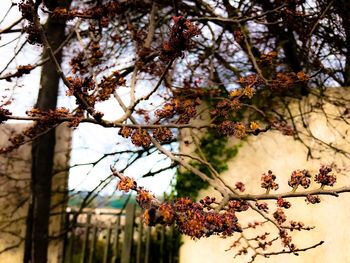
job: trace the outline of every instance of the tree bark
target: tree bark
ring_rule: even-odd
[[[32,161],[31,184],[31,198],[28,210],[27,227],[25,243],[24,259],[24,263],[46,263],[48,258],[49,230],[51,190],[53,169],[54,151],[56,142],[55,133],[55,128],[32,142]],[[59,77],[53,63],[49,62],[42,67],[39,93],[36,106],[39,109],[45,111],[56,108],[59,85]],[[45,27],[47,36],[50,42],[52,49],[56,50],[64,39],[65,35],[65,22],[55,20],[49,17]],[[57,61],[61,62],[62,58],[61,51],[56,54]],[[43,56],[45,58],[49,55],[45,52]],[[61,1],[63,5],[65,1]]]

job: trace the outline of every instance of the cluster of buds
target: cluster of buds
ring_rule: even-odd
[[[249,204],[245,201],[232,200],[228,202],[228,209],[229,211],[240,212],[245,211],[249,209]]]
[[[134,129],[136,130],[132,133],[131,138],[132,143],[136,146],[141,146],[145,148],[148,148],[151,144],[151,140],[150,136],[147,131],[148,130],[140,129]]]
[[[118,71],[114,71],[111,75],[107,76],[104,76],[101,81],[97,86],[97,91],[96,100],[99,101],[103,101],[108,100],[113,93],[116,89],[117,87],[125,85],[125,80],[120,74]]]
[[[120,176],[120,180],[117,185],[117,189],[121,191],[128,192],[131,190],[132,190],[136,189],[137,185],[136,181],[133,179],[129,177],[125,176],[121,177]]]
[[[323,186],[332,186],[335,184],[336,180],[336,176],[332,174],[328,174],[332,171],[332,168],[328,166],[322,165],[320,169],[319,168],[319,172],[315,177],[315,181]]]
[[[261,187],[267,190],[268,192],[271,189],[276,190],[280,187],[279,186],[276,182],[275,183],[276,177],[270,169],[267,174],[264,173],[261,178]]]
[[[162,142],[168,142],[172,139],[173,135],[170,129],[165,127],[161,127],[153,130],[153,136],[157,141]]]
[[[293,72],[280,72],[275,75],[274,79],[269,82],[269,87],[271,90],[278,91],[283,91],[288,90],[295,87],[296,86],[304,83],[308,81],[309,77],[304,73],[306,72],[298,72],[297,74]]]
[[[7,120],[8,120],[8,116],[13,114],[7,109],[3,109],[5,108],[0,107],[0,124],[1,124]]]
[[[277,203],[278,207],[286,208],[287,209],[291,207],[291,203],[287,201],[286,201],[281,197],[280,196],[277,200]]]
[[[295,250],[296,249],[295,245],[291,243],[292,241],[292,237],[288,235],[288,232],[284,229],[282,229],[279,234],[281,240],[283,245],[286,247],[288,247],[292,250]]]
[[[296,230],[301,231],[305,225],[303,222],[290,221],[290,225],[291,231]],[[306,228],[308,230],[312,228]]]
[[[264,211],[266,213],[267,213],[269,208],[268,209],[268,204],[266,202],[262,202],[260,203],[256,202],[255,205],[258,209]]]
[[[316,204],[321,202],[321,200],[319,196],[317,195],[307,195],[305,200],[307,203]]]
[[[163,43],[163,46],[161,52],[161,57],[166,60],[170,60],[182,56],[184,51],[192,48],[193,43],[192,38],[200,33],[199,28],[187,19],[182,16],[173,16],[173,24],[170,30],[170,36],[168,41]]]
[[[274,217],[278,224],[281,224],[285,222],[286,220],[286,216],[282,208],[277,208],[277,210],[273,213],[273,217]]]
[[[197,112],[196,108],[201,102],[199,98],[197,97],[194,99],[190,99],[179,96],[164,104],[163,108],[155,111],[155,115],[160,119],[168,119],[173,117],[178,114],[178,119],[176,122],[180,124],[185,124],[189,123],[190,119],[196,116]]]
[[[6,81],[12,82],[12,78],[19,78],[26,74],[30,74],[31,72],[34,68],[32,65],[28,64],[29,65],[20,65],[16,67],[17,71],[13,73],[7,74],[5,77]]]
[[[241,122],[234,122],[227,120],[219,124],[218,127],[219,132],[227,136],[234,136],[241,139],[242,138],[246,136],[246,134],[247,130],[245,125]]]
[[[54,110],[43,111],[35,108],[25,113],[30,117],[34,117],[38,118],[34,125],[30,126],[23,130],[21,134],[16,134],[9,138],[11,145],[4,148],[0,149],[0,153],[8,152],[18,147],[24,143],[32,140],[45,133],[54,127],[58,124],[62,122],[62,119],[67,118],[72,118],[72,125],[75,120],[69,112],[69,110],[65,108],[58,108]],[[0,108],[0,122],[7,120],[7,116],[12,114],[8,110]]]
[[[237,188],[240,192],[244,192],[246,188],[245,187],[244,183],[240,182],[236,182],[235,184],[236,190]]]
[[[134,145],[140,147],[148,148],[151,144],[151,138],[147,130],[145,129],[134,129],[127,127],[123,126],[125,127],[120,128],[118,134],[125,138],[127,138],[131,137],[131,140]],[[158,127],[160,128],[155,128],[153,131],[153,136],[157,141],[162,142],[170,142],[173,137],[171,130],[165,127]]]
[[[212,118],[219,117],[223,117],[224,119],[228,119],[233,112],[236,112],[241,109],[241,103],[239,99],[240,98],[234,98],[230,99],[223,99],[221,100],[216,104],[214,109],[210,111],[211,116]],[[238,90],[236,90],[236,92],[241,92]]]
[[[217,235],[228,236],[232,235],[235,232],[241,232],[242,230],[237,218],[233,211],[225,211],[221,213],[216,212],[204,211],[204,205],[193,202],[187,198],[181,198],[174,202],[173,206],[176,213],[176,222],[179,228],[180,232],[189,236],[193,238],[199,238],[205,236]]]
[[[152,226],[157,224],[170,225],[174,223],[178,226],[180,232],[194,238],[200,238],[204,236],[218,235],[225,236],[229,236],[236,232],[241,232],[242,230],[234,211],[242,211],[248,209],[246,202],[234,201],[234,205],[226,210],[220,212],[212,211],[211,205],[215,202],[215,198],[206,197],[199,203],[194,202],[188,198],[180,198],[172,202],[161,202],[150,192],[137,185],[134,179],[133,179],[113,170],[113,174],[117,176],[120,180],[117,185],[117,189],[126,192],[133,190],[137,192],[136,200],[143,210],[143,221],[148,225]]]
[[[311,182],[310,177],[311,179],[311,177],[310,173],[306,170],[297,170],[292,172],[291,179],[288,181],[288,185],[292,187],[295,189],[300,185],[305,189],[309,187]]]
[[[54,8],[52,11],[53,16],[57,18],[61,18],[66,20],[70,20],[76,17],[95,19],[99,20],[102,26],[108,25],[109,19],[118,14],[122,13],[122,6],[118,3],[114,1],[111,1],[104,4],[98,5],[84,10],[80,10],[76,8],[69,10],[65,8],[59,7]],[[50,9],[53,7],[46,6]],[[50,2],[49,0],[44,2]]]

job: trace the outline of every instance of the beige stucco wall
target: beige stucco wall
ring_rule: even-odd
[[[237,156],[229,162],[229,169],[221,175],[226,182],[232,185],[237,181],[241,181],[246,184],[247,188],[246,192],[257,194],[265,192],[260,187],[260,175],[270,169],[277,175],[277,181],[280,186],[279,192],[285,192],[291,190],[287,182],[292,171],[298,169],[308,169],[314,177],[321,164],[335,163],[340,170],[336,172],[337,180],[335,187],[350,186],[350,159],[340,152],[336,152],[319,144],[318,140],[302,135],[302,139],[313,149],[313,154],[318,159],[307,159],[307,148],[300,142],[274,131],[263,134],[256,137],[250,136],[242,145]],[[309,226],[315,226],[315,230],[307,231],[294,231],[292,235],[294,243],[300,248],[310,246],[324,240],[323,245],[307,252],[301,252],[298,257],[289,254],[276,256],[269,259],[259,257],[253,262],[270,262],[327,263],[343,263],[350,262],[350,207],[350,193],[346,193],[338,197],[321,197],[321,204],[314,205],[306,204],[303,197],[292,201],[292,206],[287,212],[288,220],[302,221]],[[338,117],[344,109],[338,109],[327,103],[323,107],[328,116],[328,121],[323,112],[311,109],[315,101],[311,98],[309,102],[302,102],[300,109],[298,103],[291,103],[292,112],[297,116],[303,110],[308,129],[301,128],[301,117],[296,117],[298,127],[305,133],[309,128],[315,137],[344,151],[350,152],[350,126]],[[225,252],[239,235],[238,233],[232,237],[224,239],[216,237],[205,238],[195,241],[184,236],[184,244],[180,249],[180,263],[245,262],[250,260],[250,255],[233,258],[238,249]],[[271,225],[244,233],[248,237],[254,237],[258,233],[271,232],[271,238],[276,236],[276,231]],[[260,218],[254,212],[244,212],[238,215],[243,226]],[[350,99],[347,89],[329,91],[333,97],[345,96]],[[201,196],[218,196],[217,192],[210,189],[201,192]],[[192,152],[194,147],[182,145],[182,152]],[[277,241],[276,245],[272,247],[273,252],[280,249],[280,241]],[[276,206],[274,201],[270,205],[270,212],[274,211]],[[188,134],[184,133],[184,137],[189,140]],[[311,188],[320,187],[313,184]],[[230,143],[237,143],[233,139]],[[310,115],[306,113],[311,110]]]
[[[28,208],[29,188],[31,168],[31,145],[27,144],[5,155],[0,155],[0,193],[0,231],[0,251],[6,248],[16,245],[21,241],[25,234],[25,220]],[[62,216],[60,214],[65,208],[64,198],[67,190],[68,160],[69,160],[70,140],[71,133],[67,127],[61,125],[56,131],[56,146],[55,150],[52,205],[52,213],[59,214],[50,217],[50,235],[56,236],[61,232]],[[8,139],[11,134],[22,131],[29,124],[5,124],[0,126],[0,147],[8,145]],[[0,263],[15,263],[23,261],[23,241],[19,246],[0,254]],[[50,242],[49,251],[49,263],[59,263],[62,252],[62,244],[61,240],[57,239]]]

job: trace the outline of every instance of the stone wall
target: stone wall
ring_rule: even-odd
[[[5,155],[0,155],[0,204],[1,209],[0,216],[0,251],[7,250],[0,254],[0,262],[3,263],[23,262],[24,240],[26,225],[26,217],[28,210],[29,189],[31,168],[31,144],[27,144]],[[52,189],[53,193],[51,202],[53,215],[50,218],[50,236],[57,236],[61,233],[63,220],[63,212],[66,207],[66,200],[68,177],[68,165],[69,159],[71,131],[66,127],[62,125],[56,129],[56,145],[55,152],[53,186]],[[0,147],[5,147],[8,143],[8,139],[11,134],[20,132],[26,128],[28,124],[20,123],[22,124],[5,124],[0,126]],[[54,239],[50,242],[49,251],[49,263],[61,262],[62,252],[62,243],[61,239]]]
[[[350,118],[342,119],[344,108],[339,108],[326,101],[321,110],[314,108],[316,101],[313,97],[301,102],[294,101],[289,105],[295,118],[297,127],[300,131],[302,142],[296,140],[273,130],[258,136],[249,136],[239,149],[238,155],[228,163],[230,169],[222,174],[222,178],[231,185],[238,181],[245,183],[247,187],[246,192],[258,194],[265,192],[260,186],[260,178],[262,173],[272,170],[277,177],[280,188],[277,192],[284,192],[292,190],[287,183],[292,171],[299,169],[308,169],[314,177],[321,164],[336,164],[337,184],[333,187],[350,186]],[[350,193],[345,193],[338,197],[322,196],[320,204],[312,205],[305,202],[305,198],[297,198],[292,201],[292,206],[286,213],[289,220],[301,221],[310,226],[315,226],[315,230],[307,231],[293,231],[294,242],[299,248],[310,246],[322,240],[326,242],[322,245],[310,251],[300,253],[298,257],[288,254],[276,256],[269,258],[257,257],[254,262],[289,263],[293,262],[304,263],[327,263],[350,262],[350,252],[348,248],[350,240],[350,228],[348,224],[350,216]],[[232,237],[224,239],[217,237],[205,238],[195,241],[184,236],[184,244],[181,248],[180,257],[180,263],[244,262],[249,262],[251,254],[233,259],[236,249],[225,252],[239,235],[238,233]],[[247,211],[239,215],[242,226],[261,218],[255,214]],[[328,90],[328,94],[333,98],[346,97],[350,100],[350,95],[347,88]],[[276,230],[269,226],[244,233],[248,237],[254,237],[256,233],[271,232],[271,238],[276,236]],[[199,197],[219,195],[212,188],[201,192]],[[182,144],[181,151],[187,153],[193,153],[193,146]],[[182,136],[186,141],[192,141],[186,131]],[[276,206],[274,201],[270,205],[270,212],[275,210]],[[310,147],[313,158],[308,155],[308,149],[304,143]],[[276,250],[281,247],[279,243],[271,249]],[[314,189],[319,187],[314,184],[309,188]],[[229,143],[236,144],[237,140],[233,139]],[[303,122],[307,124],[303,127]]]

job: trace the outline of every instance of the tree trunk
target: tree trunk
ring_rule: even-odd
[[[51,190],[53,167],[54,152],[56,139],[55,138],[55,130],[53,129],[33,142],[32,147],[32,163],[31,186],[31,197],[28,214],[24,256],[24,263],[46,263],[48,256],[49,230]],[[36,106],[39,109],[45,111],[56,108],[59,85],[59,77],[53,63],[47,62],[42,68],[39,93]],[[49,17],[45,27],[47,35],[53,50],[56,50],[64,39],[65,35],[65,23],[62,21],[58,21]],[[57,61],[61,62],[62,58],[61,51],[56,54]],[[44,57],[48,56],[45,51]]]

